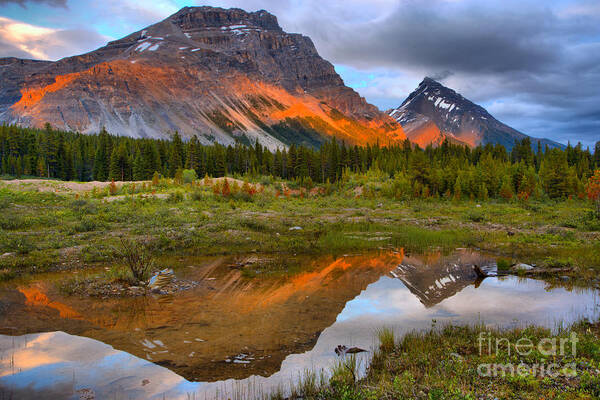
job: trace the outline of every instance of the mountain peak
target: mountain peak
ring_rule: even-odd
[[[344,84],[331,63],[321,58],[309,37],[283,31],[275,16],[263,10],[248,12],[237,8],[185,7],[164,20],[86,54],[46,63],[6,60],[0,62],[0,122],[40,127],[47,122],[56,128],[94,134],[102,127],[115,134],[137,137],[169,138],[169,132],[178,131],[185,139],[196,135],[201,143],[252,144],[257,141],[272,150],[293,144],[319,145],[333,136],[352,144],[383,143],[397,142],[406,138],[398,124]]]
[[[430,77],[426,76],[423,80],[420,85],[438,85],[442,86],[441,83]]]
[[[180,26],[182,28],[194,28],[227,27],[233,25],[248,25],[266,30],[282,32],[282,30],[278,23],[277,17],[263,9],[255,12],[250,12],[237,8],[233,8],[227,9],[218,7],[204,6],[189,6],[183,8],[165,20]]]
[[[474,146],[488,143],[504,145],[509,150],[514,146],[515,142],[523,139],[528,136],[495,119],[487,110],[465,98],[460,94],[429,77],[425,77],[416,90],[411,93],[399,108],[391,111],[390,115],[402,125],[408,137],[421,145],[438,144],[447,138]],[[557,143],[542,139],[542,144],[547,144],[551,147],[562,147]],[[531,143],[535,143],[538,139],[533,139]]]

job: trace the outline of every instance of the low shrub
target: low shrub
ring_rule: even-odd
[[[466,215],[467,220],[473,222],[481,222],[485,221],[485,214],[480,210],[470,210]]]
[[[184,201],[185,197],[183,192],[178,190],[169,194],[167,201],[173,203],[179,203],[183,201]]]
[[[31,240],[27,237],[22,235],[7,235],[9,237],[3,238],[3,242],[0,247],[3,252],[15,252],[19,254],[27,254],[36,249]]]
[[[196,171],[192,169],[184,169],[182,173],[183,183],[188,184],[195,182],[198,178]]]
[[[150,275],[154,267],[154,259],[149,251],[142,243],[122,238],[120,239],[120,245],[116,250],[117,255],[126,265],[129,269],[134,279],[138,282],[147,281],[150,277]]]

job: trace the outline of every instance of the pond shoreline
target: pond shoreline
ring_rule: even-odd
[[[364,370],[378,351],[373,345],[379,328],[393,328],[397,338],[453,323],[468,326],[484,319],[491,325],[512,329],[515,320],[552,328],[556,320],[571,324],[583,316],[596,318],[598,292],[562,282],[556,285],[529,278],[510,276],[478,280],[472,265],[493,265],[496,256],[462,248],[446,256],[441,252],[419,254],[382,251],[359,255],[297,256],[278,259],[260,256],[236,259],[231,257],[158,259],[172,266],[178,280],[201,282],[200,286],[168,295],[101,298],[66,294],[57,288],[70,273],[50,273],[0,284],[0,297],[7,308],[0,312],[0,326],[11,326],[17,329],[0,331],[0,343],[35,343],[42,338],[47,345],[22,348],[40,352],[32,359],[61,359],[54,373],[57,381],[74,378],[60,372],[65,364],[78,371],[82,364],[97,365],[94,376],[77,375],[77,389],[89,389],[98,398],[118,396],[144,398],[103,382],[119,381],[121,376],[131,377],[132,389],[166,394],[166,398],[185,399],[187,395],[203,396],[209,388],[223,394],[260,387],[263,397],[285,385],[287,396],[302,393],[291,388],[299,382],[289,376],[300,376],[307,370],[341,380],[348,368],[336,372],[336,364],[351,356],[341,358],[337,349],[343,348],[368,350],[353,356],[361,360],[363,372],[355,374],[368,379],[378,369]],[[344,379],[340,384],[328,381],[319,387],[319,398],[330,398],[325,392],[340,394],[340,390],[366,394],[364,381],[351,385]],[[127,359],[145,367],[122,371],[112,367],[109,361],[116,350],[119,360]],[[87,349],[85,353],[71,352],[68,343],[78,343]],[[429,350],[419,352],[422,357],[439,357]],[[16,368],[30,368],[19,363],[23,358],[15,354]],[[159,386],[168,382],[180,382],[170,389]],[[104,361],[92,364],[81,354]],[[26,373],[12,377],[26,383]],[[253,269],[256,274],[249,274],[243,269]],[[399,372],[399,380],[408,377]],[[0,388],[6,379],[0,377]],[[22,337],[33,332],[46,332]]]

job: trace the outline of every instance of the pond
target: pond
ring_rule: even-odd
[[[554,328],[584,318],[595,318],[598,314],[598,295],[597,290],[554,286],[540,280],[512,277],[477,279],[471,265],[494,266],[494,257],[467,250],[459,250],[452,254],[407,255],[400,252],[383,252],[365,255],[302,257],[285,257],[278,261],[282,269],[296,272],[267,274],[231,268],[231,258],[186,258],[173,260],[177,276],[202,283],[192,289],[168,296],[153,295],[130,298],[89,298],[62,294],[57,286],[69,273],[50,274],[25,281],[14,281],[0,286],[0,398],[27,399],[148,399],[257,398],[276,389],[284,390],[296,382],[309,370],[328,372],[339,359],[334,350],[338,345],[355,346],[368,350],[358,358],[363,371],[376,344],[377,331],[384,327],[392,328],[397,334],[451,323],[483,323],[501,327],[536,324]]]

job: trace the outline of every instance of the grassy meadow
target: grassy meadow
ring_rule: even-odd
[[[130,183],[65,185],[60,181],[0,181],[0,277],[5,280],[19,275],[59,269],[81,269],[92,265],[112,263],[115,259],[115,249],[122,237],[140,243],[152,254],[219,255],[257,253],[349,253],[384,248],[402,248],[409,252],[450,251],[459,247],[471,247],[497,253],[500,258],[513,262],[533,262],[546,267],[571,267],[574,274],[583,278],[594,276],[600,266],[600,222],[594,213],[592,203],[583,200],[547,201],[440,199],[398,200],[386,194],[386,181],[365,176],[342,183],[305,188],[295,182],[274,180],[268,177],[252,179],[207,179],[177,182],[172,179]]]

